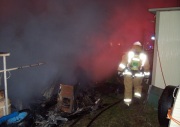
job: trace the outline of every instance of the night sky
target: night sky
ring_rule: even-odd
[[[8,77],[11,73],[11,76],[8,80],[8,91],[10,99],[20,99],[28,101],[34,97],[40,96],[42,91],[52,85],[61,83],[73,85],[79,82],[84,86],[90,82],[102,81],[112,75],[115,71],[123,53],[129,49],[134,41],[142,41],[146,50],[149,45],[154,45],[150,38],[154,33],[155,19],[154,15],[149,12],[148,9],[153,8],[180,7],[180,0],[0,0],[0,52],[9,52],[12,54],[7,59],[7,68],[9,68],[31,64],[39,62],[46,62],[46,64],[42,66],[14,71],[7,73]],[[3,88],[3,76],[1,73],[1,88]],[[1,57],[0,67],[3,68]]]

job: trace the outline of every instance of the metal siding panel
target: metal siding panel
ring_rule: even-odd
[[[180,44],[180,22],[179,24],[180,18],[180,11],[163,11],[165,12],[160,12],[159,23],[159,29],[156,29],[159,31],[156,31],[158,36],[156,41],[158,45],[158,49],[159,51],[162,68],[162,69],[167,86],[168,85],[176,85],[180,84],[180,58],[180,48],[179,50]],[[155,64],[157,64],[156,67],[157,68],[153,71],[157,74],[156,75],[154,79],[154,85],[160,88],[164,88],[165,87],[162,76],[159,61],[157,57]]]

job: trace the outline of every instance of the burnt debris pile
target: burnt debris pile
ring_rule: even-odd
[[[21,110],[10,116],[5,120],[1,122],[1,126],[14,127],[57,127],[64,124],[69,123],[74,120],[87,114],[95,111],[103,107],[101,96],[94,87],[83,89],[78,86],[80,85],[68,85],[60,84],[59,87],[57,94],[53,94],[50,96],[46,90],[46,93],[44,99],[39,99],[34,102],[30,105],[28,109],[25,109]],[[53,89],[49,89],[50,92]],[[12,119],[14,120],[9,120]]]

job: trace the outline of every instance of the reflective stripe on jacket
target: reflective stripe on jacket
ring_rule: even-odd
[[[133,51],[130,51],[128,52],[124,55],[123,56],[118,68],[119,71],[123,71],[123,74],[126,75],[132,75],[132,71],[136,71],[136,73],[134,75],[138,77],[144,77],[146,74],[146,76],[150,75],[149,67],[150,69],[150,67],[148,58],[146,54],[144,53],[135,54]],[[144,69],[144,73],[140,72],[139,72],[142,68]]]

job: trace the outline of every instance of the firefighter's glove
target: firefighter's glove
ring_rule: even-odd
[[[118,75],[119,77],[123,76],[123,71],[118,71]]]
[[[150,75],[150,72],[144,72],[144,77],[145,79],[149,79]]]

